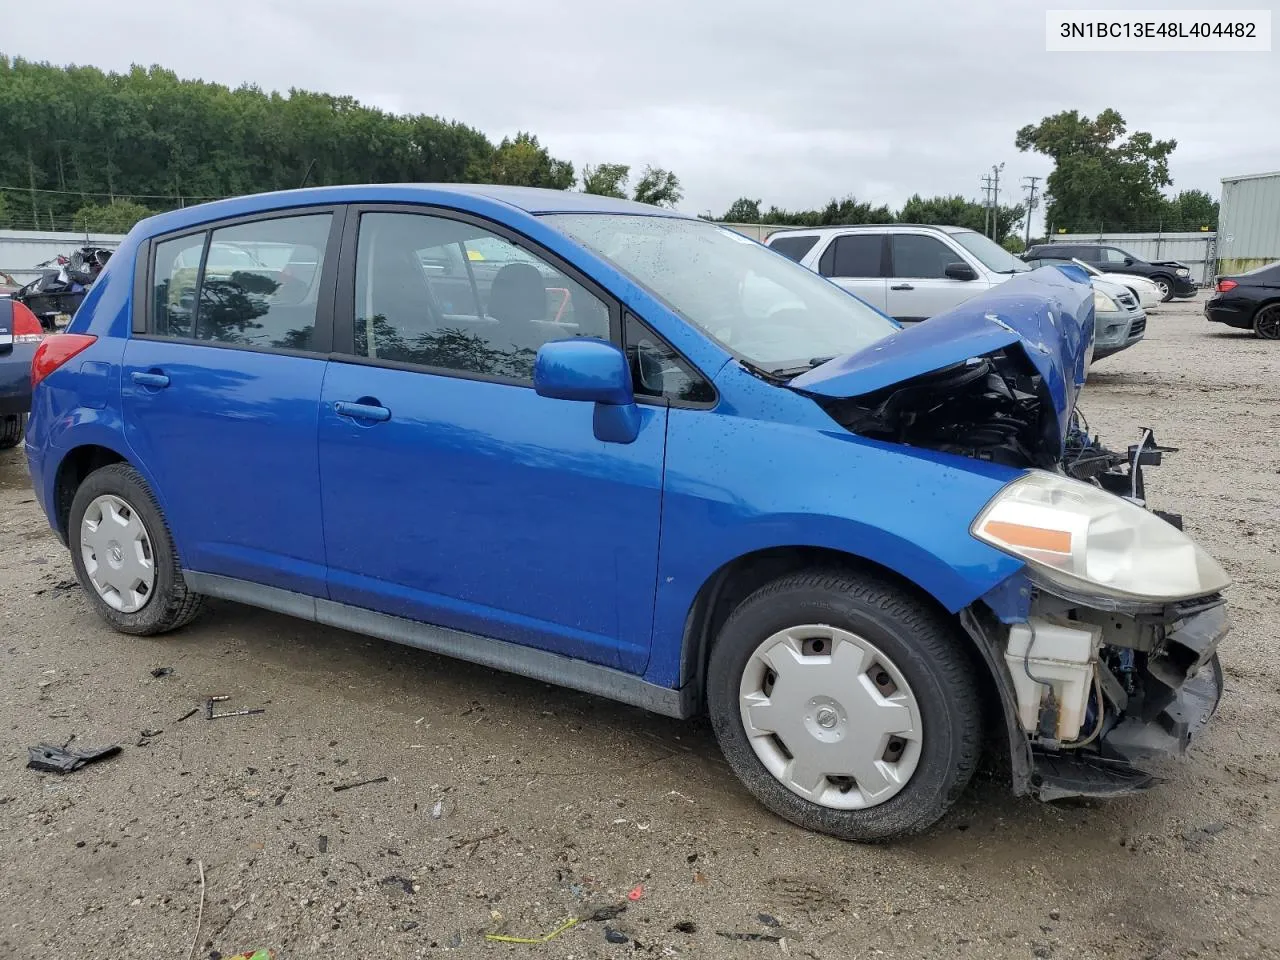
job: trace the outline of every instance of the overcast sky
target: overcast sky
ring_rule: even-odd
[[[617,162],[666,166],[682,178],[685,211],[721,213],[743,194],[785,207],[811,207],[843,194],[896,207],[912,193],[980,195],[979,179],[995,163],[1005,161],[1002,187],[1051,170],[1049,159],[1017,152],[1012,143],[1018,127],[1067,108],[1093,114],[1114,106],[1130,127],[1179,141],[1170,166],[1176,189],[1201,188],[1218,197],[1222,176],[1280,169],[1280,129],[1275,98],[1280,86],[1280,53],[1046,54],[1045,9],[1122,6],[1101,0],[1090,2],[1018,0],[811,0],[789,3],[748,0],[426,0],[220,0],[212,4],[173,0],[118,0],[80,17],[7,16],[0,50],[28,58],[122,70],[134,63],[163,65],[186,77],[284,90],[297,87],[349,95],[391,111],[433,113],[478,127],[495,140],[521,129],[535,132],[554,154],[576,163]],[[1128,8],[1156,6],[1129,0]]]

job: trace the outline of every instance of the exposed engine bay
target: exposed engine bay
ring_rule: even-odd
[[[1221,594],[1167,604],[1128,604],[1091,596],[1068,596],[1062,588],[1039,580],[1030,568],[1018,581],[963,612],[961,622],[979,644],[994,673],[1004,681],[1003,697],[1013,757],[1015,789],[1049,799],[1076,795],[1109,796],[1144,788],[1152,782],[1149,761],[1179,755],[1216,709],[1223,682],[1215,650],[1229,627]],[[1043,381],[1022,351],[1006,348],[856,397],[825,400],[824,409],[848,430],[870,438],[965,456],[1017,468],[1040,468],[1069,476],[1146,507],[1142,467],[1157,465],[1171,448],[1159,446],[1149,428],[1124,452],[1109,450],[1093,435],[1079,410],[1072,410],[1065,437]],[[1182,528],[1181,516],[1151,511],[1177,528]]]
[[[1108,449],[1088,433],[1087,421],[1075,410],[1063,446],[1058,446],[1053,406],[1046,398],[1042,378],[1019,351],[1002,350],[935,371],[859,397],[829,400],[823,405],[832,417],[852,432],[876,439],[955,454],[1018,468],[1037,467],[1061,472],[1140,502],[1145,497],[1141,466],[1161,464],[1163,454],[1177,449],[1158,445],[1150,430],[1144,430],[1140,443],[1122,453]],[[1160,514],[1180,528],[1181,520],[1172,515]]]

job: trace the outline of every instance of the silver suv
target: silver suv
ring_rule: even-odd
[[[827,278],[903,324],[921,321],[946,311],[1028,269],[1028,265],[982,234],[964,227],[897,224],[781,230],[769,235],[765,245]],[[1120,284],[1094,277],[1096,320],[1095,358],[1119,351],[1142,339],[1147,319],[1136,298]]]

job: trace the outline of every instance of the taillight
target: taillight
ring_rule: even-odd
[[[1216,288],[1218,293],[1223,293],[1228,292],[1238,286],[1238,282],[1231,279],[1223,279],[1218,281]]]
[[[96,342],[96,336],[79,334],[60,334],[46,337],[36,351],[32,359],[31,380],[33,388],[50,374]]]
[[[38,319],[31,310],[21,303],[12,302],[12,313],[14,342],[37,342],[44,339],[45,333]]]

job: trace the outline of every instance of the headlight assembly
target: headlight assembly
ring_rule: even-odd
[[[1117,312],[1119,308],[1115,301],[1106,293],[1096,289],[1093,294],[1095,311],[1108,312]]]
[[[1186,534],[1147,510],[1092,485],[1045,471],[1030,471],[1003,488],[974,521],[971,531],[976,538],[1026,561],[1046,582],[1057,584],[1073,594],[1096,595],[1127,601],[1162,603],[1215,593],[1231,584],[1224,569]]]

